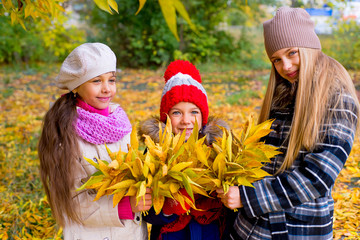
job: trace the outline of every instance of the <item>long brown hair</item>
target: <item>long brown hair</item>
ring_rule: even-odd
[[[60,226],[64,226],[66,221],[64,217],[66,215],[69,220],[79,222],[79,218],[76,213],[74,203],[72,200],[72,187],[74,184],[73,169],[73,162],[77,160],[80,156],[76,133],[74,126],[77,117],[76,104],[76,98],[71,91],[58,99],[46,114],[43,123],[43,128],[39,142],[38,149],[38,153],[40,161],[40,173],[42,182],[54,216],[57,222]]]
[[[277,173],[281,173],[286,169],[290,168],[297,156],[301,148],[308,150],[314,150],[315,142],[322,141],[324,136],[320,133],[321,126],[327,125],[334,121],[335,115],[330,116],[327,110],[328,106],[332,105],[336,107],[344,107],[344,93],[351,95],[355,102],[356,106],[356,113],[359,120],[359,103],[351,77],[343,66],[337,61],[321,52],[321,50],[306,48],[299,48],[300,60],[300,66],[299,79],[297,88],[294,115],[288,139],[288,147],[284,162]],[[274,100],[277,96],[275,96],[277,86],[283,80],[272,66],[267,90],[259,117],[259,122],[262,122],[269,118],[269,114]],[[346,115],[340,117],[348,118]],[[347,120],[353,122],[352,118]],[[360,126],[358,122],[357,128]]]

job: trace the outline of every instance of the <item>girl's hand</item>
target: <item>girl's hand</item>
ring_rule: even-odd
[[[136,196],[131,196],[130,198],[130,202],[131,208],[133,213],[145,211],[147,211],[151,208],[152,204],[152,197],[151,192],[152,192],[150,188],[147,188],[146,190],[146,194],[144,195],[145,201],[145,203],[143,198],[142,197],[139,201],[137,206],[136,203]]]
[[[230,185],[229,190],[225,195],[222,188],[218,188],[216,191],[217,193],[217,197],[221,199],[222,203],[228,208],[233,210],[234,209],[243,207],[240,196],[240,192],[238,186],[231,186]]]

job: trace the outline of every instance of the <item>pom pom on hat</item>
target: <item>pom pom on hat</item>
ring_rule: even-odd
[[[162,95],[161,99],[160,112],[160,120],[164,122],[166,121],[166,114],[168,114],[171,108],[175,105],[180,102],[189,102],[195,104],[200,110],[202,114],[202,123],[203,127],[207,123],[209,110],[208,109],[207,95],[205,90],[201,84],[201,77],[199,72],[194,65],[187,61],[177,60],[169,64],[164,74],[165,81],[166,83]]]
[[[73,50],[67,57],[64,61],[62,65],[59,73],[56,78],[56,82],[57,86],[61,89],[66,89],[71,91],[87,81],[104,73],[116,71],[116,57],[114,53],[107,45],[100,43],[84,43]]]
[[[201,79],[200,73],[199,72],[193,64],[187,61],[180,60],[176,60],[176,61],[171,62],[167,68],[164,74],[165,82],[166,82],[172,77],[178,73],[181,72],[181,73],[190,75],[192,78],[200,83],[202,82]]]

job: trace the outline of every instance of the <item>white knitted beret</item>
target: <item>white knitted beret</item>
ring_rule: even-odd
[[[56,85],[61,89],[66,89],[71,91],[89,80],[102,74],[109,72],[116,71],[116,57],[114,53],[107,45],[100,43],[84,43],[73,50],[67,57],[64,61],[56,78]]]

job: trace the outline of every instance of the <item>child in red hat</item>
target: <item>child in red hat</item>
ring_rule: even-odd
[[[229,129],[227,123],[221,119],[213,117],[209,117],[209,112],[207,94],[201,83],[202,82],[200,74],[194,65],[187,61],[177,60],[169,64],[164,74],[165,84],[161,98],[160,111],[160,118],[154,117],[141,123],[139,129],[139,135],[143,137],[143,134],[149,135],[155,142],[159,142],[159,121],[165,127],[167,115],[171,121],[173,134],[177,134],[186,131],[186,135],[185,139],[187,140],[192,132],[196,121],[200,127],[199,136],[206,136],[206,144],[210,144],[215,141],[215,137],[222,137],[222,130],[217,126],[222,126]],[[179,203],[172,199],[166,198],[163,208],[160,214],[156,215],[153,209],[150,210],[148,215],[143,218],[152,225],[150,240],[155,240],[196,239],[219,240],[223,231],[225,210],[221,202],[218,198],[208,198],[195,195],[195,204],[198,209],[202,209],[204,211],[198,211],[194,209],[190,209],[189,213],[183,210]]]

